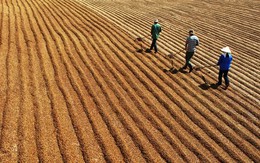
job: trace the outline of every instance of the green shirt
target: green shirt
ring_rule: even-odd
[[[161,31],[161,25],[159,24],[153,24],[151,30],[151,34],[153,39],[158,39],[159,38],[159,34]]]

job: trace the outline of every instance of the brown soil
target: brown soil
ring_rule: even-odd
[[[177,1],[159,0],[111,0],[101,1],[71,0],[1,0],[0,13],[0,149],[0,162],[260,162],[260,109],[260,71],[259,67],[260,27],[260,1],[240,0],[203,0],[199,2],[193,0]],[[178,70],[184,63],[184,44],[189,28],[194,29],[201,43],[191,62],[197,67],[206,66],[217,62],[222,47],[227,46],[231,47],[234,60],[229,76],[231,83],[227,90],[223,89],[224,85],[217,88],[212,84],[217,82],[218,70],[215,66],[195,70],[191,73]],[[158,41],[159,53],[155,54],[140,50],[140,45],[147,49],[151,42],[150,37],[145,37],[143,43],[135,41],[137,37],[142,37],[149,35],[154,18],[158,18],[163,30]],[[167,54],[174,54],[171,62]]]

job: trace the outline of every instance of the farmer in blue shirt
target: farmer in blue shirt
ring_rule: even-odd
[[[185,59],[186,60],[185,65],[181,68],[183,69],[187,69],[185,68],[189,67],[189,72],[193,71],[191,70],[193,69],[191,64],[190,61],[196,50],[196,46],[200,45],[199,44],[199,40],[198,37],[194,35],[194,31],[192,30],[193,29],[189,30],[189,35],[186,40],[185,47],[184,49],[186,50],[186,54]]]
[[[158,24],[158,20],[157,18],[154,22],[154,23],[151,28],[151,35],[153,40],[150,48],[150,52],[153,48],[155,49],[155,53],[159,52],[158,51],[156,42],[159,37],[159,35],[161,31],[161,26],[162,25]]]
[[[219,65],[219,72],[218,81],[217,85],[221,85],[222,83],[222,77],[224,73],[225,85],[226,85],[225,89],[227,89],[229,85],[228,73],[231,66],[232,58],[233,60],[231,53],[231,51],[229,47],[224,47],[226,48],[222,48],[221,51],[223,52],[219,58],[217,65]]]

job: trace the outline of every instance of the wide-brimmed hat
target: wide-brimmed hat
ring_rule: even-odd
[[[154,23],[158,23],[159,22],[157,18],[156,20],[155,18]]]
[[[222,47],[221,51],[227,53],[231,53],[231,51],[229,47],[228,46],[223,48]]]

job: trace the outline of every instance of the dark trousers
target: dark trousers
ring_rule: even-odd
[[[156,53],[157,51],[157,44],[156,43],[157,39],[153,39],[150,49],[151,51],[154,47],[155,51]]]
[[[222,83],[222,77],[224,73],[224,78],[226,86],[230,85],[229,84],[228,74],[229,70],[219,70],[218,84],[221,85]]]
[[[190,62],[191,59],[194,54],[194,52],[186,52],[186,54],[185,58],[186,62],[183,68],[186,69],[187,67],[188,66],[191,70],[192,66]]]

